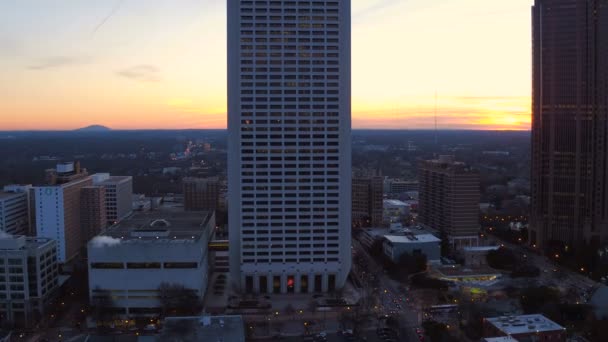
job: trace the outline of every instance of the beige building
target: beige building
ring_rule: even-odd
[[[383,215],[383,177],[375,172],[354,172],[352,179],[352,217],[353,225],[360,227],[377,227],[382,225]]]
[[[479,172],[463,163],[455,161],[453,156],[441,156],[437,159],[424,161],[419,164],[419,211],[418,219],[420,224],[443,233],[449,240],[451,245],[457,248],[461,246],[474,246],[478,244],[479,221],[479,201],[480,197],[479,182]]]
[[[83,243],[85,244],[92,238],[101,232],[107,226],[106,203],[106,189],[102,186],[86,186],[81,189],[81,224]]]

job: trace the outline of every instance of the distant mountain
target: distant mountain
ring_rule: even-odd
[[[91,125],[89,126],[77,129],[74,131],[87,132],[104,132],[111,131],[111,129],[105,126],[101,125]]]

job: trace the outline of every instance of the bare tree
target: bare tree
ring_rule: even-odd
[[[158,291],[160,303],[164,314],[172,310],[176,313],[180,313],[195,314],[200,308],[200,300],[195,290],[186,288],[182,285],[164,282],[159,285]]]

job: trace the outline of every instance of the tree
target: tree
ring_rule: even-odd
[[[376,258],[380,258],[384,256],[383,247],[383,240],[381,239],[375,239],[372,243],[369,250],[369,254],[374,257]]]
[[[165,315],[169,310],[173,310],[177,312],[187,313],[192,314],[197,312],[200,306],[200,300],[195,290],[186,288],[182,285],[178,284],[163,282],[158,287],[160,304]]]
[[[412,274],[422,272],[426,270],[427,266],[427,259],[426,255],[418,253],[410,254],[405,251],[399,258],[397,263],[399,267],[399,272],[404,272],[408,274]]]
[[[447,326],[443,323],[438,322],[429,320],[422,323],[422,327],[424,328],[425,333],[429,338],[430,342],[441,342],[449,336]]]
[[[487,253],[486,259],[489,266],[493,268],[507,270],[511,270],[519,263],[519,259],[515,255],[513,251],[504,247],[502,247],[496,250],[492,250]]]
[[[559,303],[561,295],[559,291],[556,289],[545,286],[539,287],[530,287],[522,290],[520,301],[524,313],[528,314],[540,312],[546,305],[554,304]]]

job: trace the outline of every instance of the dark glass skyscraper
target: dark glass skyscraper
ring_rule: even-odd
[[[608,235],[607,123],[608,77],[608,2],[600,0],[536,0],[532,9],[533,41],[532,156],[532,184],[531,243],[540,247],[560,246],[566,250],[587,243],[595,243],[605,240]]]

